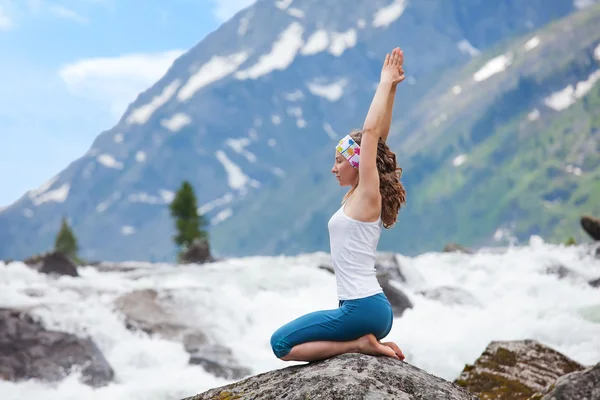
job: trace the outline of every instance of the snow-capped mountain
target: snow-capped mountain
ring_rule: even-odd
[[[407,1],[403,0],[338,1],[294,0],[261,0],[240,12],[174,62],[168,73],[134,100],[116,125],[98,136],[89,151],[35,191],[28,192],[13,205],[0,212],[0,258],[22,258],[50,247],[63,217],[67,215],[80,242],[82,256],[89,259],[118,260],[171,260],[175,252],[172,241],[173,224],[166,208],[184,178],[192,182],[200,199],[200,211],[208,217],[215,231],[213,246],[218,253],[279,252],[326,249],[328,243],[324,224],[340,193],[336,185],[322,182],[329,171],[335,140],[351,129],[361,126],[378,78],[381,62],[386,52],[399,45],[405,51],[407,80],[397,101],[397,124],[449,74],[500,43],[533,31],[588,4],[569,0],[496,1],[452,0]],[[283,229],[297,223],[304,230],[313,223],[314,242],[306,248],[291,247]],[[307,186],[318,187],[321,197],[306,197]],[[285,209],[276,203],[282,190],[289,195]],[[250,216],[264,222],[259,235]],[[400,132],[406,139],[418,140],[408,132]],[[283,219],[278,216],[282,209],[291,210]],[[256,242],[272,243],[260,250]],[[408,157],[411,153],[395,149]]]

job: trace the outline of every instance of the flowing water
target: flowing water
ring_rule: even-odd
[[[231,382],[212,376],[201,367],[187,364],[189,357],[182,344],[126,329],[123,316],[114,306],[115,298],[139,289],[154,289],[161,293],[168,292],[180,315],[230,348],[240,364],[251,368],[253,374],[292,365],[275,359],[269,345],[270,334],[281,325],[304,313],[337,306],[334,276],[316,266],[330,261],[326,253],[290,257],[253,257],[233,259],[202,266],[176,266],[164,264],[128,263],[129,271],[101,272],[93,267],[80,267],[80,277],[52,277],[38,273],[21,263],[0,264],[0,307],[28,307],[49,328],[92,337],[115,371],[115,381],[107,386],[94,389],[79,382],[77,372],[58,383],[44,383],[32,380],[18,383],[0,381],[0,400],[40,398],[47,400],[156,400],[179,399]],[[474,255],[429,253],[414,257],[396,256],[408,281],[399,286],[415,305],[396,320],[387,340],[397,341],[407,357],[407,362],[449,380],[456,378],[466,363],[473,363],[491,340],[535,339],[586,365],[600,361],[600,289],[591,288],[586,281],[600,277],[600,259],[594,258],[586,248],[547,245],[537,239],[522,247],[512,247],[501,252],[482,252]],[[463,290],[474,298],[476,303],[457,304],[425,298],[419,291],[448,285]],[[561,279],[545,272],[546,268],[561,265],[573,271],[571,276]]]

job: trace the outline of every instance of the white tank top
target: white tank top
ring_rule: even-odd
[[[377,245],[380,237],[382,222],[380,216],[376,222],[364,222],[356,220],[346,215],[344,211],[345,202],[336,213],[329,219],[328,226],[330,237],[330,251],[337,284],[338,300],[348,300],[367,297],[383,291],[377,280],[375,266]]]

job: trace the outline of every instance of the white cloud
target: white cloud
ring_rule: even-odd
[[[4,30],[8,30],[12,28],[13,27],[13,23],[11,19],[9,17],[6,12],[0,4],[0,31]]]
[[[68,8],[63,6],[53,5],[48,8],[52,14],[58,17],[74,21],[80,23],[85,24],[89,21],[87,18]]]
[[[71,93],[76,96],[100,102],[108,108],[115,117],[120,117],[124,112],[127,106],[136,98],[138,94],[151,86],[163,76],[171,66],[174,60],[185,52],[182,50],[173,50],[164,52],[147,54],[129,54],[118,57],[100,57],[81,60],[60,68],[59,75],[66,84]]]
[[[223,22],[229,19],[233,16],[240,10],[245,8],[249,6],[255,2],[255,0],[212,0],[214,4],[213,12],[219,21]]]

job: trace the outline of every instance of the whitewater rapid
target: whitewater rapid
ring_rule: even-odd
[[[21,263],[0,264],[0,307],[28,307],[48,328],[91,336],[115,371],[115,381],[105,387],[95,389],[80,383],[76,373],[60,382],[50,384],[33,381],[14,383],[0,380],[0,399],[7,400],[42,398],[49,400],[167,400],[183,398],[231,382],[208,374],[201,367],[187,364],[189,357],[181,343],[126,330],[123,316],[115,311],[114,302],[119,296],[139,289],[154,289],[160,292],[168,291],[183,316],[230,348],[241,365],[251,368],[253,374],[292,365],[275,359],[269,345],[270,334],[281,325],[304,313],[337,306],[334,275],[316,267],[330,262],[328,254],[318,253],[291,257],[253,257],[233,259],[205,265],[176,266],[165,264],[127,263],[133,270],[126,272],[101,272],[92,266],[79,268],[80,277],[52,277],[38,273]],[[600,277],[600,259],[592,257],[586,248],[548,245],[538,239],[523,247],[514,247],[500,253],[486,252],[473,255],[449,253],[429,253],[414,257],[396,256],[408,281],[399,286],[415,305],[396,320],[388,339],[397,342],[407,356],[407,362],[449,380],[456,378],[466,363],[472,363],[492,340],[535,339],[586,365],[600,362],[600,289],[593,289],[586,281]],[[442,286],[460,288],[473,295],[478,305],[456,305],[428,299],[417,292]],[[561,265],[573,271],[573,276],[561,279],[545,272],[546,268]]]

